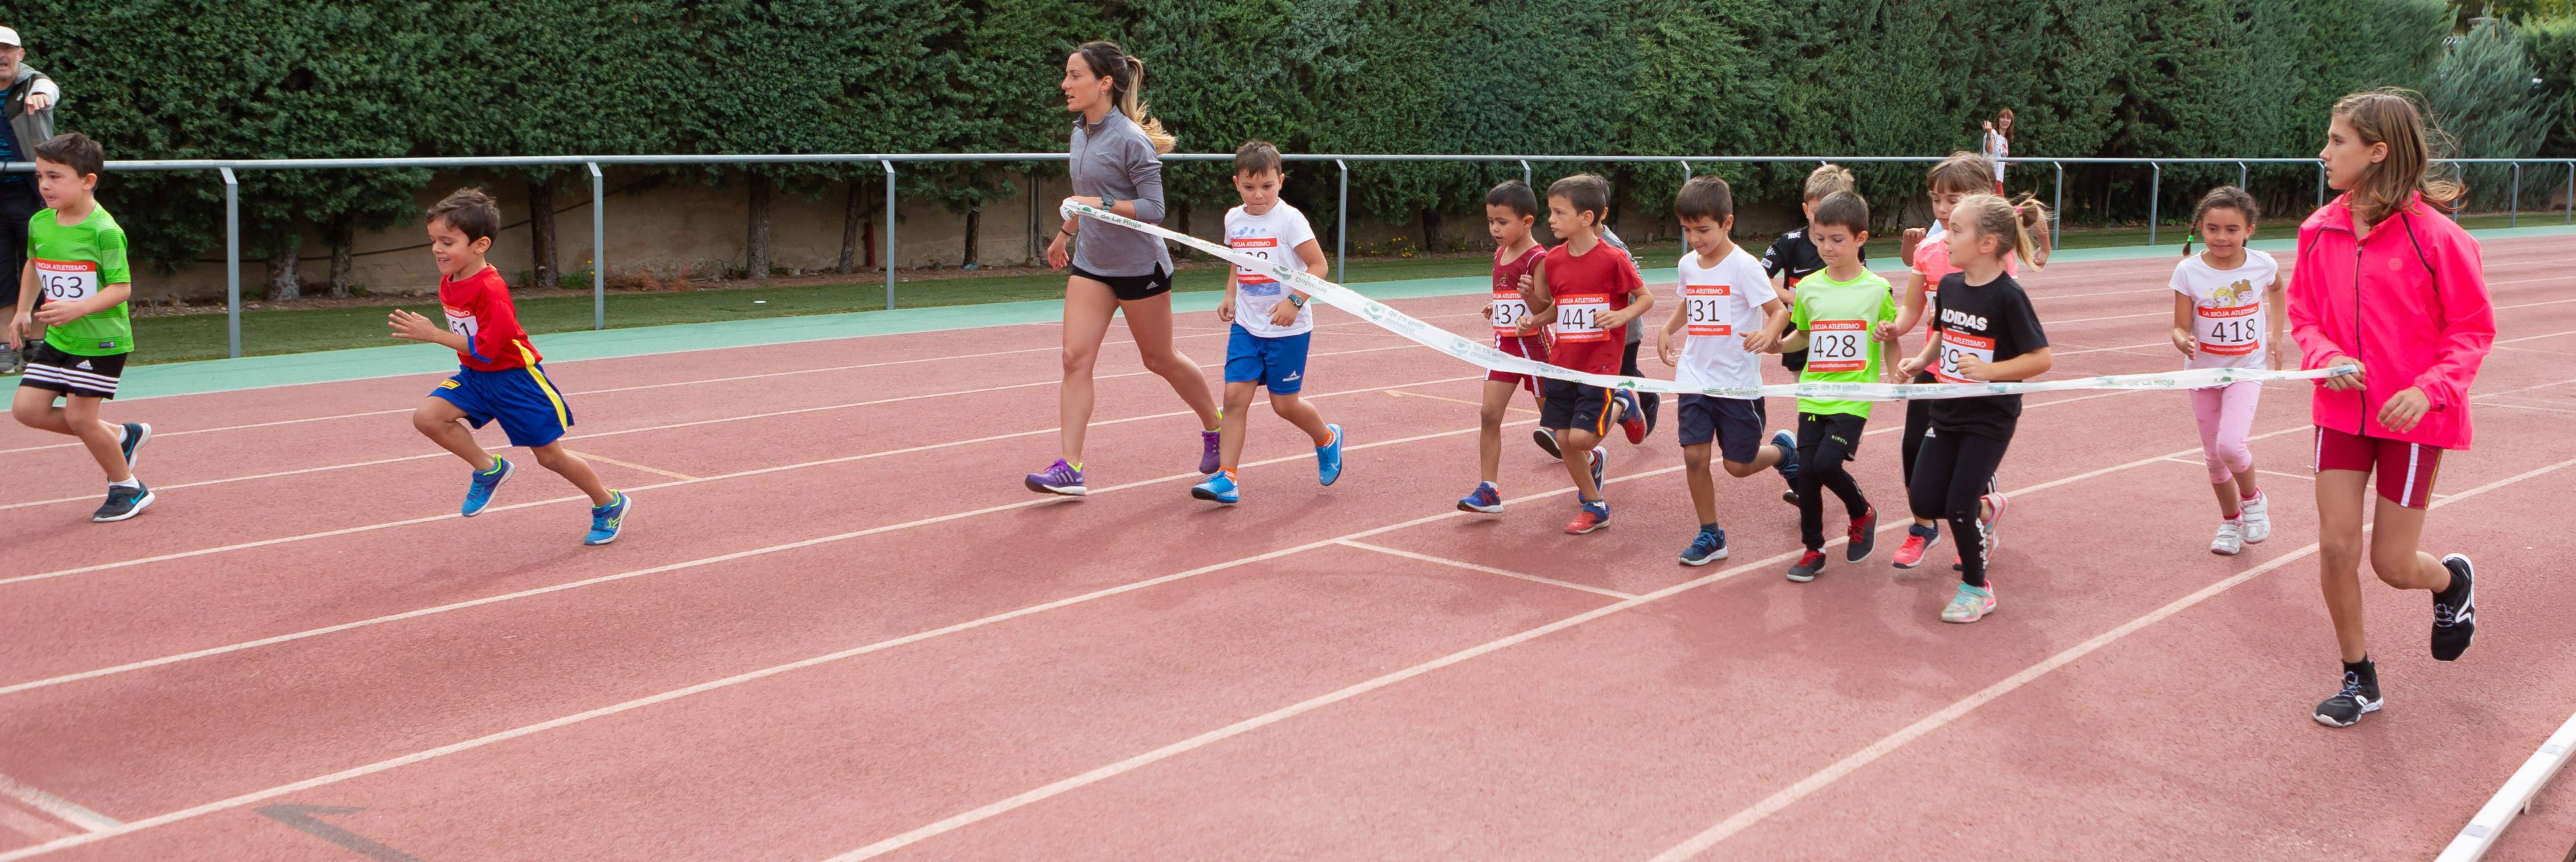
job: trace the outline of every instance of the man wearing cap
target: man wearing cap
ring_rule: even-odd
[[[0,162],[31,162],[34,147],[54,136],[53,109],[60,98],[60,88],[44,74],[22,63],[25,52],[17,30],[0,26],[0,85],[5,85],[6,124],[0,124]],[[32,173],[0,172],[0,246],[6,246],[7,269],[0,285],[0,307],[15,308],[22,283],[30,217],[44,208]],[[24,370],[24,356],[0,347],[0,374],[15,374]]]

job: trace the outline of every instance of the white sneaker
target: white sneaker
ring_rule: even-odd
[[[2269,537],[2271,527],[2268,517],[2268,494],[2260,492],[2253,500],[2241,502],[2241,517],[2244,523],[2244,542],[2250,544],[2263,542]]]
[[[2210,546],[2210,551],[2215,554],[2230,556],[2236,555],[2242,551],[2244,543],[2242,520],[2232,519],[2222,521]]]

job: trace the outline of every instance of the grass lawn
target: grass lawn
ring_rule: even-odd
[[[878,279],[781,287],[726,287],[664,292],[614,292],[608,298],[608,325],[615,328],[878,310],[884,308],[882,275]],[[329,308],[246,310],[242,316],[242,341],[247,355],[266,355],[397,344],[386,335],[387,304]],[[897,282],[897,307],[910,308],[1059,298],[1065,281],[1062,274],[969,276]],[[137,364],[219,358],[226,356],[226,317],[217,313],[136,317]],[[1349,261],[1347,277],[1351,283],[1484,275],[1491,268],[1488,256],[1473,253],[1412,258],[1356,258]],[[534,334],[584,330],[592,326],[592,299],[586,295],[522,296],[517,303],[522,325]],[[2061,249],[2145,245],[2145,227],[2071,229],[2059,242]],[[1175,291],[1211,291],[1223,288],[1224,269],[1198,265],[1176,274]],[[1649,262],[1678,258],[1681,248],[1677,240],[1637,244],[1635,251]],[[2263,239],[2293,236],[2297,220],[2265,220]],[[2480,215],[2460,219],[2467,228],[2504,227],[2507,217]],[[2186,232],[2179,224],[2159,229],[2158,241],[2178,245]],[[438,319],[435,300],[424,298],[401,306]],[[1893,241],[1873,241],[1873,251],[1893,255]],[[2535,225],[2556,223],[2554,219],[2534,216]]]

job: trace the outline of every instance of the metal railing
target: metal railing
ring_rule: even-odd
[[[592,216],[594,329],[605,329],[605,180],[601,166],[654,166],[802,164],[880,164],[886,177],[883,253],[886,309],[896,308],[897,163],[1002,163],[1067,161],[1066,152],[1039,153],[903,154],[636,155],[242,160],[140,160],[107,162],[108,171],[216,171],[225,186],[228,356],[241,357],[239,187],[236,170],[310,170],[512,168],[555,166],[585,168],[591,183]],[[1746,164],[1791,163],[1878,164],[1937,164],[1943,156],[1715,156],[1406,154],[1283,154],[1284,161],[1333,163],[1339,173],[1334,280],[1346,279],[1350,162],[1446,162],[1519,164],[1525,181],[1534,181],[1533,162],[1677,164],[1687,180],[1693,163]],[[2147,165],[2152,168],[2147,244],[2157,244],[2161,182],[2165,165],[2238,165],[2240,188],[2249,185],[2251,165],[2308,164],[2317,167],[2317,205],[2326,202],[2325,167],[2315,158],[2006,158],[2010,165],[2050,165],[2054,171],[2052,200],[2062,228],[2065,165]],[[2504,164],[2512,166],[2510,225],[2518,225],[2523,164],[2559,164],[2567,167],[2568,221],[2576,224],[2576,159],[2551,158],[2511,159],[2464,158],[2437,160],[2449,164]],[[1232,160],[1232,153],[1191,153],[1163,155],[1166,161],[1211,162]],[[33,171],[32,163],[14,162],[0,165],[0,171]]]

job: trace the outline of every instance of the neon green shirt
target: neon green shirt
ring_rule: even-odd
[[[111,284],[131,283],[126,235],[103,206],[94,206],[89,216],[77,225],[58,225],[54,208],[42,210],[30,219],[27,255],[35,268],[37,285],[48,303],[82,301]],[[64,354],[102,356],[130,353],[133,349],[128,303],[120,304],[47,329],[46,342]]]
[[[1831,281],[1827,271],[1819,271],[1798,281],[1791,318],[1795,327],[1808,334],[1808,359],[1799,379],[1803,383],[1878,383],[1884,350],[1872,335],[1874,325],[1897,318],[1897,306],[1890,283],[1882,277],[1866,271],[1850,282]],[[1870,416],[1872,401],[1799,398],[1797,408],[1800,413]]]

